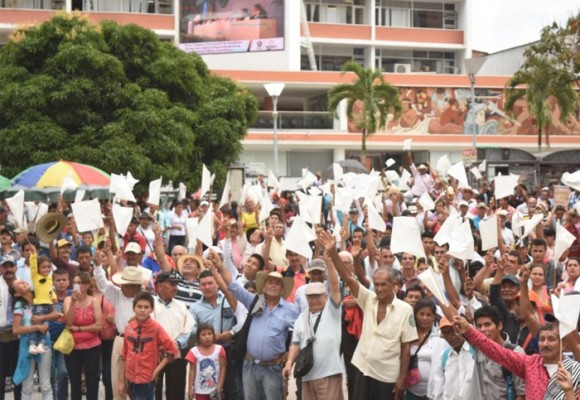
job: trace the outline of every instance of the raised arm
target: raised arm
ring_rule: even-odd
[[[540,328],[540,324],[535,315],[534,310],[529,297],[529,292],[528,283],[530,272],[527,266],[522,266],[519,271],[520,291],[520,309],[521,317],[527,324],[528,328],[534,337],[539,333]]]
[[[453,284],[449,271],[449,261],[448,257],[442,257],[438,265],[440,273],[442,274],[445,290],[450,303],[454,308],[459,309],[461,305],[461,303],[459,295]]]
[[[341,300],[339,280],[338,274],[332,260],[327,257],[326,256],[327,274],[330,292],[330,297],[333,303],[337,305],[341,304]]]
[[[209,258],[205,264],[207,268],[211,271],[214,278],[219,288],[223,293],[231,307],[234,311],[236,308],[238,303],[236,298],[233,295],[227,288],[227,285],[225,281],[218,271],[215,265],[219,265],[219,269],[226,269],[222,262],[220,256],[210,249]]]
[[[355,272],[356,276],[361,284],[367,288],[371,287],[370,286],[370,281],[366,274],[365,268],[362,264],[361,254],[362,252],[361,241],[357,239],[353,241],[351,248],[351,254],[353,257],[353,265]]]
[[[326,256],[331,260],[338,273],[346,284],[348,285],[354,297],[357,298],[359,293],[359,283],[353,276],[340,258],[336,250],[336,241],[332,234],[321,229],[318,234],[318,240],[324,247]]]
[[[164,272],[167,272],[171,270],[171,266],[167,260],[165,254],[165,250],[163,242],[162,234],[160,225],[156,222],[155,222],[152,229],[155,235],[154,246],[154,253],[161,270]]]

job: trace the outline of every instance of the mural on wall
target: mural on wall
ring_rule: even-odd
[[[394,119],[391,115],[386,130],[381,133],[393,134],[471,134],[470,122],[473,114],[469,112],[470,92],[469,88],[416,88],[402,87],[401,91],[402,113],[399,119]],[[513,114],[509,115],[503,111],[504,98],[503,89],[477,89],[475,93],[476,97],[475,108],[475,124],[478,135],[537,135],[538,131],[534,119],[530,114],[526,101],[522,99],[517,101],[514,107]],[[552,122],[547,130],[550,135],[580,135],[580,116],[578,110],[569,116],[566,123],[560,122],[560,108],[555,98],[549,98],[548,102],[552,108]],[[349,132],[360,132],[351,120],[348,125]],[[355,104],[354,113],[362,109],[362,104]]]

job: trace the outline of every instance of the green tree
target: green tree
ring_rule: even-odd
[[[552,123],[552,111],[556,101],[560,109],[560,120],[565,123],[568,118],[578,105],[578,97],[574,87],[579,85],[580,69],[580,59],[578,55],[579,38],[578,25],[580,14],[570,19],[566,27],[560,27],[555,23],[542,29],[540,40],[528,48],[524,53],[525,59],[522,65],[506,85],[506,109],[512,111],[517,100],[525,98],[531,115],[535,120],[538,131],[538,149],[542,149],[542,137],[545,133],[546,146],[550,147],[549,136],[549,128]]]
[[[351,72],[355,74],[355,80],[350,84],[340,84],[333,87],[328,94],[329,103],[328,105],[329,111],[336,114],[340,102],[346,99],[347,109],[347,117],[354,122],[362,134],[362,152],[365,157],[367,148],[366,143],[367,137],[386,127],[387,120],[389,113],[394,113],[396,118],[401,113],[401,106],[398,89],[385,81],[381,71],[365,68],[352,60],[341,66],[342,75]],[[360,114],[352,112],[356,102],[362,103],[362,110]]]
[[[183,181],[191,188],[199,185],[202,161],[216,174],[218,184],[224,180],[227,166],[236,160],[242,149],[241,142],[257,113],[258,107],[256,97],[230,80],[214,76],[198,55],[184,53],[173,45],[162,41],[151,31],[135,25],[119,25],[110,21],[94,26],[84,15],[59,13],[48,22],[15,31],[0,53],[0,146],[4,150],[0,156],[3,174],[11,177],[30,165],[62,159],[90,164],[109,172],[121,173],[129,170],[145,184],[163,175],[164,180]]]

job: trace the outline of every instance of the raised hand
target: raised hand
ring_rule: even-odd
[[[320,244],[324,248],[325,252],[329,252],[333,250],[336,251],[336,240],[332,234],[324,230],[319,230],[318,235],[318,240]]]

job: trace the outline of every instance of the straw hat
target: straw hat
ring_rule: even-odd
[[[187,254],[180,256],[177,262],[177,269],[179,273],[183,275],[182,270],[183,270],[183,266],[186,260],[191,259],[195,260],[198,264],[199,272],[200,274],[205,268],[204,263],[201,257],[198,256],[193,254]]]
[[[268,278],[273,278],[277,279],[282,282],[284,290],[282,296],[285,299],[289,297],[293,289],[294,285],[294,279],[289,277],[283,277],[281,273],[276,271],[269,272],[261,271],[257,273],[256,279],[256,283],[257,293],[262,294],[264,285]]]
[[[112,276],[112,280],[115,284],[120,285],[142,285],[142,274],[141,270],[137,267],[125,267],[121,274],[116,274]]]
[[[40,218],[36,224],[35,229],[35,233],[37,237],[41,242],[48,243],[55,239],[62,230],[66,225],[68,219],[61,213],[52,212],[54,213],[48,213],[44,215]]]

